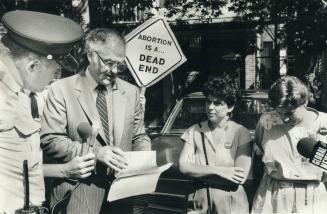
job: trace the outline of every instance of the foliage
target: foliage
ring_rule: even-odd
[[[225,6],[227,5],[227,1],[223,0],[207,1],[209,0],[184,0],[180,1],[177,1],[177,3],[173,4],[171,2],[167,1],[165,7],[166,7],[168,11],[165,17],[172,18],[177,21],[183,20],[186,21],[197,19],[201,22],[205,22],[210,21],[211,18],[216,18],[220,16],[222,14],[221,9]]]
[[[230,0],[231,2],[229,9],[239,14],[243,20],[253,22],[257,27],[258,34],[260,33],[270,25],[284,24],[284,28],[279,28],[275,36],[279,45],[290,48],[294,54],[297,55],[310,52],[320,52],[326,48],[327,16],[325,9],[325,3],[321,0],[250,0],[252,1],[244,0]]]
[[[97,14],[102,17],[103,24],[107,25],[112,23],[113,22],[123,20],[130,20],[128,21],[136,20],[136,16],[139,16],[138,12],[141,10],[145,10],[153,7],[153,1],[155,0],[116,0],[110,1],[100,0],[98,1],[90,2],[90,3],[95,5],[95,6],[94,10],[97,11]],[[148,13],[149,17],[152,15]]]
[[[327,105],[326,99],[327,85],[326,86],[327,80],[327,71],[326,73],[327,65],[327,54],[326,52],[322,52],[322,53],[315,57],[311,59],[311,63],[310,63],[313,68],[312,70],[306,73],[302,79],[307,85],[310,90],[311,94],[309,101],[309,103],[313,105],[316,109],[320,110],[327,111],[326,105]]]
[[[322,56],[326,50],[327,46],[327,17],[326,4],[325,0],[244,0],[230,0],[231,2],[229,9],[240,15],[244,21],[251,22],[255,25],[258,33],[261,33],[271,25],[275,26],[282,25],[282,28],[276,28],[275,35],[272,36],[275,48],[282,47],[287,48],[289,56],[291,54],[296,59],[306,56],[310,56],[311,58],[308,68],[304,69],[307,74],[293,73],[307,83],[312,93],[311,101],[317,105],[320,99],[324,82],[326,79],[326,66],[320,66],[325,63],[326,58]]]

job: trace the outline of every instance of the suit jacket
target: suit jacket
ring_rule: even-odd
[[[41,145],[45,155],[45,161],[59,163],[68,161],[80,154],[82,146],[80,137],[77,132],[77,128],[80,123],[85,122],[89,123],[91,126],[95,123],[102,124],[97,111],[96,104],[93,98],[85,72],[81,73],[58,81],[52,84],[49,90],[47,100],[44,106],[44,110],[41,125]],[[109,120],[109,127],[113,132],[113,142],[109,142],[119,147],[124,151],[139,150],[151,150],[150,138],[145,134],[143,122],[144,115],[140,105],[138,88],[134,86],[118,78],[117,77],[116,82],[117,89],[112,91],[112,106],[108,106],[108,111],[111,116]],[[105,173],[98,173],[98,168],[96,175],[93,175],[73,192],[70,202],[67,208],[67,213],[82,213],[89,208],[91,213],[99,213],[100,208],[109,188],[109,183]],[[74,184],[65,181],[56,179],[52,192],[52,202],[62,198],[68,190],[74,188]],[[103,129],[101,128],[94,144],[95,151],[100,147],[106,145]]]

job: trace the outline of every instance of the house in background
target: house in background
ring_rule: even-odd
[[[138,2],[131,6],[131,1],[127,0],[120,1],[116,0],[111,1],[99,0],[62,0],[63,7],[58,8],[59,0],[42,6],[41,1],[17,0],[17,7],[24,7],[34,10],[57,13],[65,16],[69,16],[76,21],[81,23],[85,30],[92,29],[96,27],[104,27],[113,26],[126,34],[151,16],[166,16],[169,23],[188,61],[161,81],[149,88],[146,92],[147,101],[146,120],[148,124],[155,123],[162,124],[165,120],[176,100],[186,93],[195,90],[200,90],[203,82],[211,76],[227,73],[236,75],[242,89],[268,89],[272,82],[281,74],[285,74],[290,63],[287,59],[285,50],[280,50],[280,74],[273,71],[273,53],[274,45],[272,33],[274,29],[268,29],[260,35],[256,34],[255,24],[243,21],[239,16],[228,9],[228,4],[221,8],[221,14],[217,17],[212,17],[210,13],[203,15],[202,10],[210,11],[210,8],[189,8],[186,13],[177,12],[168,17],[169,9],[180,9],[182,0],[144,0],[142,4]],[[193,83],[186,91],[185,84],[187,77],[193,71],[199,72]],[[157,115],[161,115],[158,120]],[[18,2],[25,3],[22,5]]]
[[[147,101],[146,117],[147,125],[162,125],[170,111],[176,100],[182,96],[186,79],[189,74],[193,71],[199,72],[198,78],[194,80],[196,82],[194,90],[199,90],[204,81],[211,76],[227,73],[236,75],[242,89],[253,89],[257,90],[268,89],[273,81],[281,74],[286,74],[289,63],[287,59],[286,50],[280,50],[278,55],[279,59],[279,70],[278,74],[273,68],[273,52],[274,46],[273,35],[274,29],[270,28],[259,35],[256,32],[254,23],[245,22],[236,14],[228,9],[228,4],[221,9],[221,14],[217,17],[213,17],[208,14],[204,16],[201,12],[202,9],[211,10],[207,8],[191,8],[185,13],[176,12],[168,17],[169,9],[174,8],[181,9],[180,4],[182,0],[156,0],[151,7],[146,7],[139,4],[129,8],[126,1],[96,1],[89,1],[89,6],[90,28],[105,26],[113,26],[123,32],[127,33],[151,16],[165,16],[167,19],[188,61],[161,81],[147,89],[146,95]],[[162,115],[159,120],[156,115]],[[193,90],[187,90],[188,93]]]

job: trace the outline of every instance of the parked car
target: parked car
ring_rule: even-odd
[[[157,158],[158,164],[164,164],[162,163],[173,162],[177,167],[179,155],[183,146],[183,144],[180,138],[181,134],[192,125],[198,123],[207,119],[205,107],[205,97],[201,92],[197,92],[188,95],[178,101],[160,133],[161,134],[152,140],[152,148],[157,151]],[[268,96],[266,92],[248,91],[244,91],[241,95],[239,100],[234,110],[232,119],[236,122],[241,124],[250,130],[251,136],[253,137],[255,127],[261,114],[269,109],[268,103],[267,102]]]
[[[186,96],[177,102],[160,133],[155,136],[152,140],[152,148],[157,151],[157,162],[159,166],[169,162],[173,162],[173,166],[161,176],[155,193],[141,197],[143,201],[143,206],[147,209],[146,213],[186,213],[187,205],[187,194],[193,191],[199,185],[199,181],[182,174],[178,171],[178,163],[179,155],[183,147],[183,142],[179,139],[183,132],[192,125],[198,123],[207,119],[205,105],[205,97],[200,91]],[[233,112],[233,120],[249,129],[252,137],[258,120],[261,114],[269,109],[268,102],[268,96],[266,92],[258,91],[243,91],[237,104]],[[253,188],[252,176],[249,176],[249,180],[246,187],[250,201],[254,193]],[[237,186],[231,182],[230,187],[226,187],[229,182],[224,182],[221,187],[232,188]],[[262,173],[256,166],[256,174]]]

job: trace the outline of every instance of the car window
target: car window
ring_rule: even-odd
[[[181,133],[186,129],[193,125],[202,121],[206,120],[205,102],[205,98],[185,98],[182,103],[180,107],[178,113],[177,111],[176,116],[174,119],[169,132],[177,133],[181,132]]]
[[[165,132],[168,133],[182,133],[188,128],[194,124],[198,123],[207,119],[205,107],[205,98],[201,97],[193,98],[194,97],[183,98],[180,105],[177,105],[172,113],[169,123]],[[257,122],[262,113],[270,110],[268,105],[267,98],[262,98],[242,97],[238,102],[233,112],[233,120],[238,123],[244,126],[250,130],[254,130],[257,124]]]

